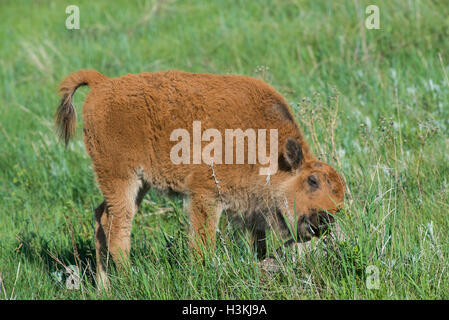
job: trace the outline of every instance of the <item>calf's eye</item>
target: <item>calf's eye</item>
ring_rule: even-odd
[[[308,175],[307,181],[310,187],[314,190],[318,188],[319,186],[319,182],[318,178],[314,175],[310,175],[309,177]]]

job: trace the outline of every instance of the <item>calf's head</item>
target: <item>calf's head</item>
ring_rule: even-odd
[[[330,223],[334,221],[335,214],[341,209],[344,196],[344,184],[339,174],[331,167],[327,164],[317,160],[311,156],[304,157],[301,145],[298,141],[288,138],[285,144],[283,156],[288,168],[290,168],[292,175],[284,184],[284,194],[286,198],[283,205],[279,209],[287,223],[294,224],[292,230],[297,230],[297,239],[305,241],[314,236],[318,236],[327,230]]]

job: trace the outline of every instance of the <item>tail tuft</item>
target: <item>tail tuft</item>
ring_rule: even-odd
[[[62,99],[55,116],[55,120],[58,133],[61,140],[64,140],[66,147],[70,139],[72,138],[76,131],[76,114],[75,107],[73,103],[73,96],[76,90],[81,86],[87,85],[92,87],[108,78],[95,70],[86,69],[88,70],[80,70],[71,74],[62,81],[59,87],[59,92],[62,96]]]
[[[67,148],[69,140],[72,138],[76,131],[76,114],[71,94],[65,94],[62,99],[56,113],[55,119],[57,127],[58,134],[60,139],[63,140]]]

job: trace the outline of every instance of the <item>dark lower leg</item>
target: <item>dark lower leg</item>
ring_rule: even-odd
[[[267,249],[266,248],[266,234],[265,230],[254,230],[253,233],[253,244],[257,251],[257,255],[258,259],[264,259],[266,256]]]
[[[105,231],[102,225],[102,219],[105,223],[105,219],[106,211],[106,203],[103,201],[95,211],[96,228],[95,232],[96,240],[96,269],[97,285],[101,288],[109,289],[109,282],[107,274],[107,264],[108,256],[107,243]]]

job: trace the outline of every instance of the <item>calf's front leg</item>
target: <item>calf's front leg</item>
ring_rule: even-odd
[[[189,235],[190,237],[190,247],[202,258],[204,250],[214,249],[216,245],[216,231],[221,214],[221,207],[220,203],[213,194],[200,192],[191,195],[188,206],[190,225]]]

